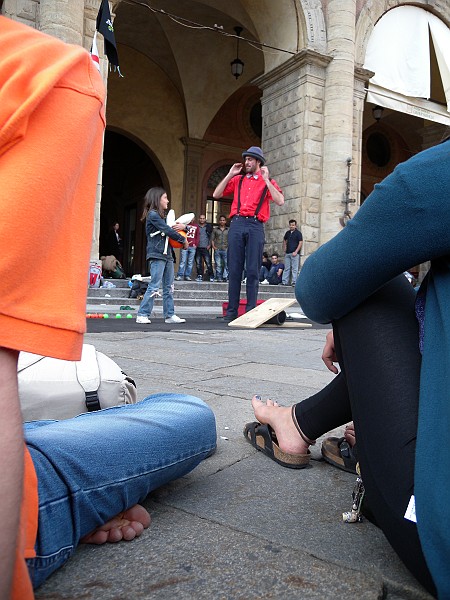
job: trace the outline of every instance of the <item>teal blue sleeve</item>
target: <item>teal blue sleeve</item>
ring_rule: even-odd
[[[345,315],[389,280],[416,265],[450,253],[450,141],[423,152],[397,167],[394,172],[375,188],[354,217],[341,232],[311,255],[304,264],[296,284],[296,296],[306,315],[316,322],[327,323]]]

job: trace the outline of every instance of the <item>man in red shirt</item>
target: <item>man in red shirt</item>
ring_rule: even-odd
[[[270,218],[270,200],[280,206],[284,204],[284,196],[276,181],[269,178],[269,171],[265,165],[265,160],[261,148],[253,146],[243,152],[244,164],[238,163],[233,164],[229,172],[216,188],[213,194],[214,199],[218,199],[233,193],[233,200],[230,213],[231,221],[228,239],[228,268],[229,274],[228,297],[228,308],[224,320],[231,321],[237,317],[239,304],[242,274],[245,263],[246,267],[246,288],[247,302],[246,311],[253,309],[256,305],[259,282],[259,273],[265,238],[263,224]]]

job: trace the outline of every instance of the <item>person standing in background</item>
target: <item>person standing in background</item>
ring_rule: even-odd
[[[222,214],[219,218],[219,227],[214,228],[211,237],[211,244],[214,251],[214,258],[216,269],[216,281],[221,281],[226,282],[228,273],[227,262],[228,236],[229,229],[226,225],[226,217]]]
[[[192,221],[188,226],[186,232],[186,237],[189,245],[187,249],[182,248],[180,254],[180,262],[177,274],[175,280],[180,281],[184,278],[187,281],[191,281],[191,275],[197,247],[199,240],[199,226]]]
[[[121,264],[123,260],[123,244],[122,239],[119,234],[119,230],[120,226],[116,220],[112,225],[108,233],[107,242],[107,250],[106,254],[115,256],[119,261]]]
[[[224,196],[233,194],[233,200],[230,213],[231,221],[228,239],[228,267],[229,275],[228,298],[228,307],[224,320],[231,321],[237,318],[240,296],[242,272],[246,263],[246,288],[247,302],[246,311],[252,310],[256,305],[259,283],[259,276],[265,237],[263,224],[270,218],[270,200],[281,207],[284,203],[284,195],[274,179],[270,179],[264,156],[260,147],[253,146],[242,153],[244,163],[234,163],[229,172],[216,188],[213,194],[214,199],[220,199]]]
[[[283,241],[283,250],[285,253],[285,267],[282,279],[282,284],[286,286],[289,285],[289,280],[291,275],[291,285],[295,286],[298,275],[300,263],[300,252],[303,242],[303,238],[301,233],[297,228],[297,223],[295,219],[289,219],[289,230],[285,233]]]
[[[214,281],[214,274],[211,261],[211,256],[210,252],[211,244],[210,240],[212,232],[212,225],[206,222],[206,216],[202,213],[199,217],[199,240],[195,256],[197,271],[197,281],[203,281],[203,260],[206,265],[206,269],[205,277],[209,277],[211,281]]]

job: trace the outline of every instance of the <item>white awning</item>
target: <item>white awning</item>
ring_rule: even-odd
[[[420,118],[450,126],[450,115],[442,105],[426,100],[418,98],[411,98],[376,85],[369,82],[367,97],[368,102]]]
[[[450,29],[436,16],[421,8],[407,5],[398,7],[387,12],[375,26],[368,43],[364,67],[376,73],[369,83],[368,101],[442,123],[449,124],[448,120],[441,119],[450,112]],[[447,112],[437,104],[429,101],[431,84],[430,61],[430,33],[434,45],[438,66],[444,89],[447,105]]]
[[[432,38],[436,54],[438,64],[447,104],[447,109],[450,113],[450,29],[441,21],[435,16],[430,14],[429,25]]]

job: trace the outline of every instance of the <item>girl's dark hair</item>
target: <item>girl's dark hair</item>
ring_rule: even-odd
[[[163,188],[159,187],[153,187],[148,190],[144,198],[144,207],[141,219],[142,222],[146,221],[147,216],[150,211],[153,210],[157,211],[159,215],[163,218],[165,217],[164,210],[160,205],[160,199],[166,192]]]

